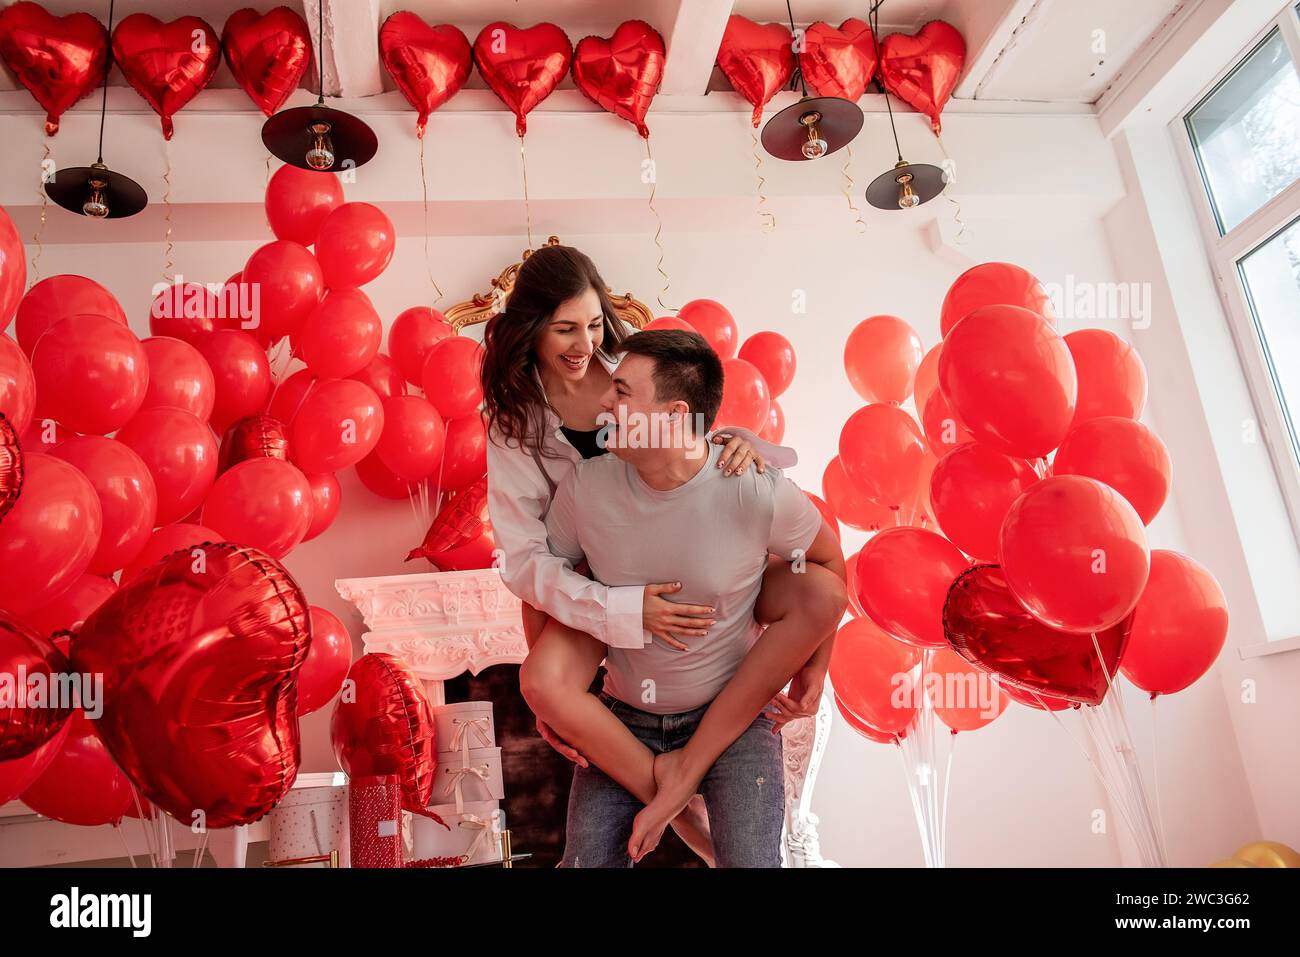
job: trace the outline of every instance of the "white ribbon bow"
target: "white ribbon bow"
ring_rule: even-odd
[[[442,793],[446,794],[454,790],[455,796],[456,814],[464,814],[464,805],[462,788],[465,777],[471,775],[478,777],[486,784],[488,780],[489,765],[483,764],[478,766],[450,767],[445,769],[448,775],[449,780]]]
[[[452,719],[456,729],[449,750],[454,751],[458,750],[462,752],[463,764],[468,765],[469,759],[470,742],[469,731],[473,731],[483,747],[492,747],[492,740],[488,733],[488,725],[490,721],[490,716],[485,715],[477,718],[467,719],[456,717]]]

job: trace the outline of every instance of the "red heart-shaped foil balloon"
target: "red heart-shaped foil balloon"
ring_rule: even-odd
[[[799,59],[802,75],[808,86],[818,95],[838,97],[856,101],[863,96],[876,71],[877,57],[874,38],[869,24],[861,19],[851,18],[845,20],[837,30],[821,20],[811,24],[805,32]]]
[[[72,713],[71,703],[51,696],[59,691],[55,677],[67,671],[69,665],[64,655],[50,640],[0,612],[0,762],[26,757],[56,735]]]
[[[11,510],[21,493],[25,474],[23,458],[18,436],[12,422],[0,411],[0,521]]]
[[[959,575],[949,590],[943,613],[944,634],[949,644],[966,660],[1021,690],[1092,705],[1100,705],[1117,673],[1132,624],[1132,614],[1112,628],[1096,633],[1096,648],[1092,635],[1058,631],[1039,622],[1022,607],[1009,590],[1001,568],[996,565],[977,565]]]
[[[965,44],[960,32],[945,22],[936,20],[928,23],[915,35],[893,34],[885,38],[881,45],[880,72],[886,88],[920,112],[930,117],[933,131],[937,134],[941,131],[940,116],[959,79],[965,60]]]
[[[449,501],[443,505],[431,525],[421,546],[408,553],[405,562],[422,557],[436,563],[436,557],[450,550],[459,548],[479,538],[490,529],[490,521],[487,510],[487,478],[485,475],[463,490],[452,493]]]
[[[187,15],[165,24],[149,14],[137,13],[127,17],[113,30],[112,47],[114,58],[129,83],[159,115],[165,139],[173,136],[173,116],[208,84],[220,63],[221,47],[217,34],[203,19]]]
[[[764,106],[790,79],[794,66],[793,38],[788,28],[778,23],[758,24],[742,16],[733,14],[728,19],[717,56],[716,62],[734,89],[753,105],[752,124],[756,128],[760,125]]]
[[[526,132],[526,115],[552,92],[568,71],[572,56],[572,46],[563,30],[551,23],[541,23],[526,29],[519,29],[501,20],[484,27],[477,37],[474,46],[474,56],[480,72],[489,86],[515,114],[517,135],[523,137]]]
[[[239,84],[266,116],[272,115],[298,86],[312,59],[312,46],[307,24],[298,13],[286,6],[279,6],[263,15],[251,8],[238,9],[226,20],[221,39],[227,65]]]
[[[466,37],[457,27],[446,24],[431,26],[413,12],[397,12],[388,17],[380,29],[379,42],[382,59],[388,71],[406,98],[417,111],[417,136],[423,138],[428,116],[459,91],[469,76],[472,60],[472,50]]]
[[[268,458],[289,461],[287,428],[281,420],[266,413],[256,413],[237,420],[231,425],[222,439],[218,464],[218,475],[223,474],[235,465],[252,458]]]
[[[227,543],[206,543],[172,553],[131,580],[87,618],[71,647],[73,666],[77,672],[103,676],[103,712],[95,727],[112,755],[142,795],[186,825],[201,821],[210,829],[258,821],[280,800],[296,778],[300,753],[296,677],[305,660],[310,642],[310,617],[304,594],[285,569],[259,550]]]
[[[579,41],[575,49],[572,69],[575,83],[582,92],[605,110],[632,123],[644,138],[649,134],[644,121],[662,78],[665,60],[665,47],[661,36],[648,24],[639,20],[631,20],[620,25],[610,39],[588,36]]]
[[[74,13],[61,17],[51,15],[36,3],[22,0],[0,10],[0,58],[20,82],[47,112],[45,131],[51,137],[57,133],[61,114],[80,99],[88,95],[103,82],[109,43],[108,33],[99,21],[88,13]]]

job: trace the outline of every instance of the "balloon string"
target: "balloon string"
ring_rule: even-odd
[[[943,143],[941,135],[935,134],[945,161],[944,177],[945,183],[943,191],[944,197],[953,208],[953,223],[958,226],[958,231],[953,241],[956,245],[964,245],[969,242],[968,227],[962,215],[962,208],[960,202],[954,198],[950,190],[955,180],[955,166]]]
[[[955,730],[948,735],[949,743],[944,779],[940,828],[940,856],[946,863],[946,849],[947,827],[951,774],[956,741],[958,736]]]
[[[40,280],[39,263],[43,250],[43,233],[46,225],[48,201],[48,195],[45,191],[44,187],[50,174],[49,163],[51,152],[48,133],[43,143],[44,153],[41,165],[40,214],[38,229],[33,236],[33,242],[36,248],[31,265],[31,285],[35,285]]]
[[[172,240],[173,224],[170,198],[171,194],[171,174],[172,166],[170,140],[164,140],[165,166],[163,178],[165,186],[163,198],[166,225],[164,259],[162,275],[164,282],[171,283],[174,266],[173,258],[174,246]]]
[[[520,135],[519,139],[523,185],[528,244],[530,251],[534,248],[531,217],[527,169],[524,137]]]
[[[670,278],[664,267],[665,255],[665,247],[662,240],[663,222],[655,204],[657,185],[657,167],[652,155],[649,134],[643,138],[649,167],[651,189],[647,200],[648,206],[656,221],[656,229],[654,235],[654,242],[657,248],[657,258],[656,267],[664,283],[656,296],[660,308],[674,312],[679,311],[677,307],[669,306],[664,300],[670,288]]]
[[[437,293],[432,305],[436,306],[444,297],[444,293],[433,274],[430,262],[429,251],[429,209],[424,147],[425,143],[424,136],[419,136],[419,160],[421,177],[424,236],[423,243],[426,271],[430,282]]]
[[[751,126],[752,153],[754,158],[756,181],[757,209],[762,231],[769,234],[776,229],[776,222],[774,214],[764,208],[768,201],[765,192],[765,178],[762,174],[762,159],[758,149],[758,139],[756,130]]]
[[[1152,766],[1153,788],[1153,808],[1156,826],[1161,845],[1168,846],[1161,807],[1158,765],[1159,749],[1158,745],[1157,702],[1157,694],[1150,695],[1151,707],[1152,729]]]
[[[844,181],[843,192],[850,211],[855,217],[854,225],[857,232],[863,235],[867,230],[867,225],[862,217],[861,212],[854,202],[852,195],[855,185],[850,170],[850,165],[853,159],[851,144],[846,147],[846,158],[841,170]]]
[[[132,868],[139,868],[136,860],[130,849],[121,821],[111,825],[118,835],[122,843],[126,856],[130,862]]]
[[[201,868],[203,859],[206,852],[210,834],[210,831],[205,829],[198,845],[195,851],[192,863],[192,867],[196,869]]]

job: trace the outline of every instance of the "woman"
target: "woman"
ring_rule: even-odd
[[[610,384],[615,353],[626,334],[592,260],[572,247],[552,246],[536,250],[522,265],[504,311],[487,324],[482,378],[489,424],[488,462],[489,509],[502,559],[502,579],[524,602],[524,629],[530,652],[521,672],[521,688],[538,717],[539,732],[557,750],[583,765],[588,759],[657,813],[639,821],[628,850],[635,860],[653,848],[668,822],[705,861],[712,861],[706,817],[699,799],[656,804],[655,756],[588,690],[608,646],[641,648],[645,631],[681,650],[688,650],[686,639],[705,636],[712,622],[708,607],[675,603],[664,597],[681,588],[676,582],[611,588],[585,577],[548,550],[544,520],[555,487],[580,458],[605,454],[598,441],[600,400]],[[717,463],[731,476],[765,464],[754,445],[762,444],[776,465],[793,464],[791,451],[770,446],[743,430],[723,428],[712,441],[727,444]],[[776,568],[765,577],[759,617],[808,597],[797,593],[808,584]],[[697,748],[709,765],[747,728],[766,701],[759,701],[746,718],[723,721]],[[821,687],[776,698],[777,724],[815,713]],[[551,730],[562,715],[566,741]]]

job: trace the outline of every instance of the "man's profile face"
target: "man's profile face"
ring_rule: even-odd
[[[608,427],[607,446],[611,452],[632,462],[649,451],[680,443],[682,425],[689,411],[686,403],[680,399],[666,401],[657,397],[654,379],[655,364],[653,359],[643,355],[631,354],[624,357],[613,374],[611,385],[602,398],[602,408],[613,421]]]

